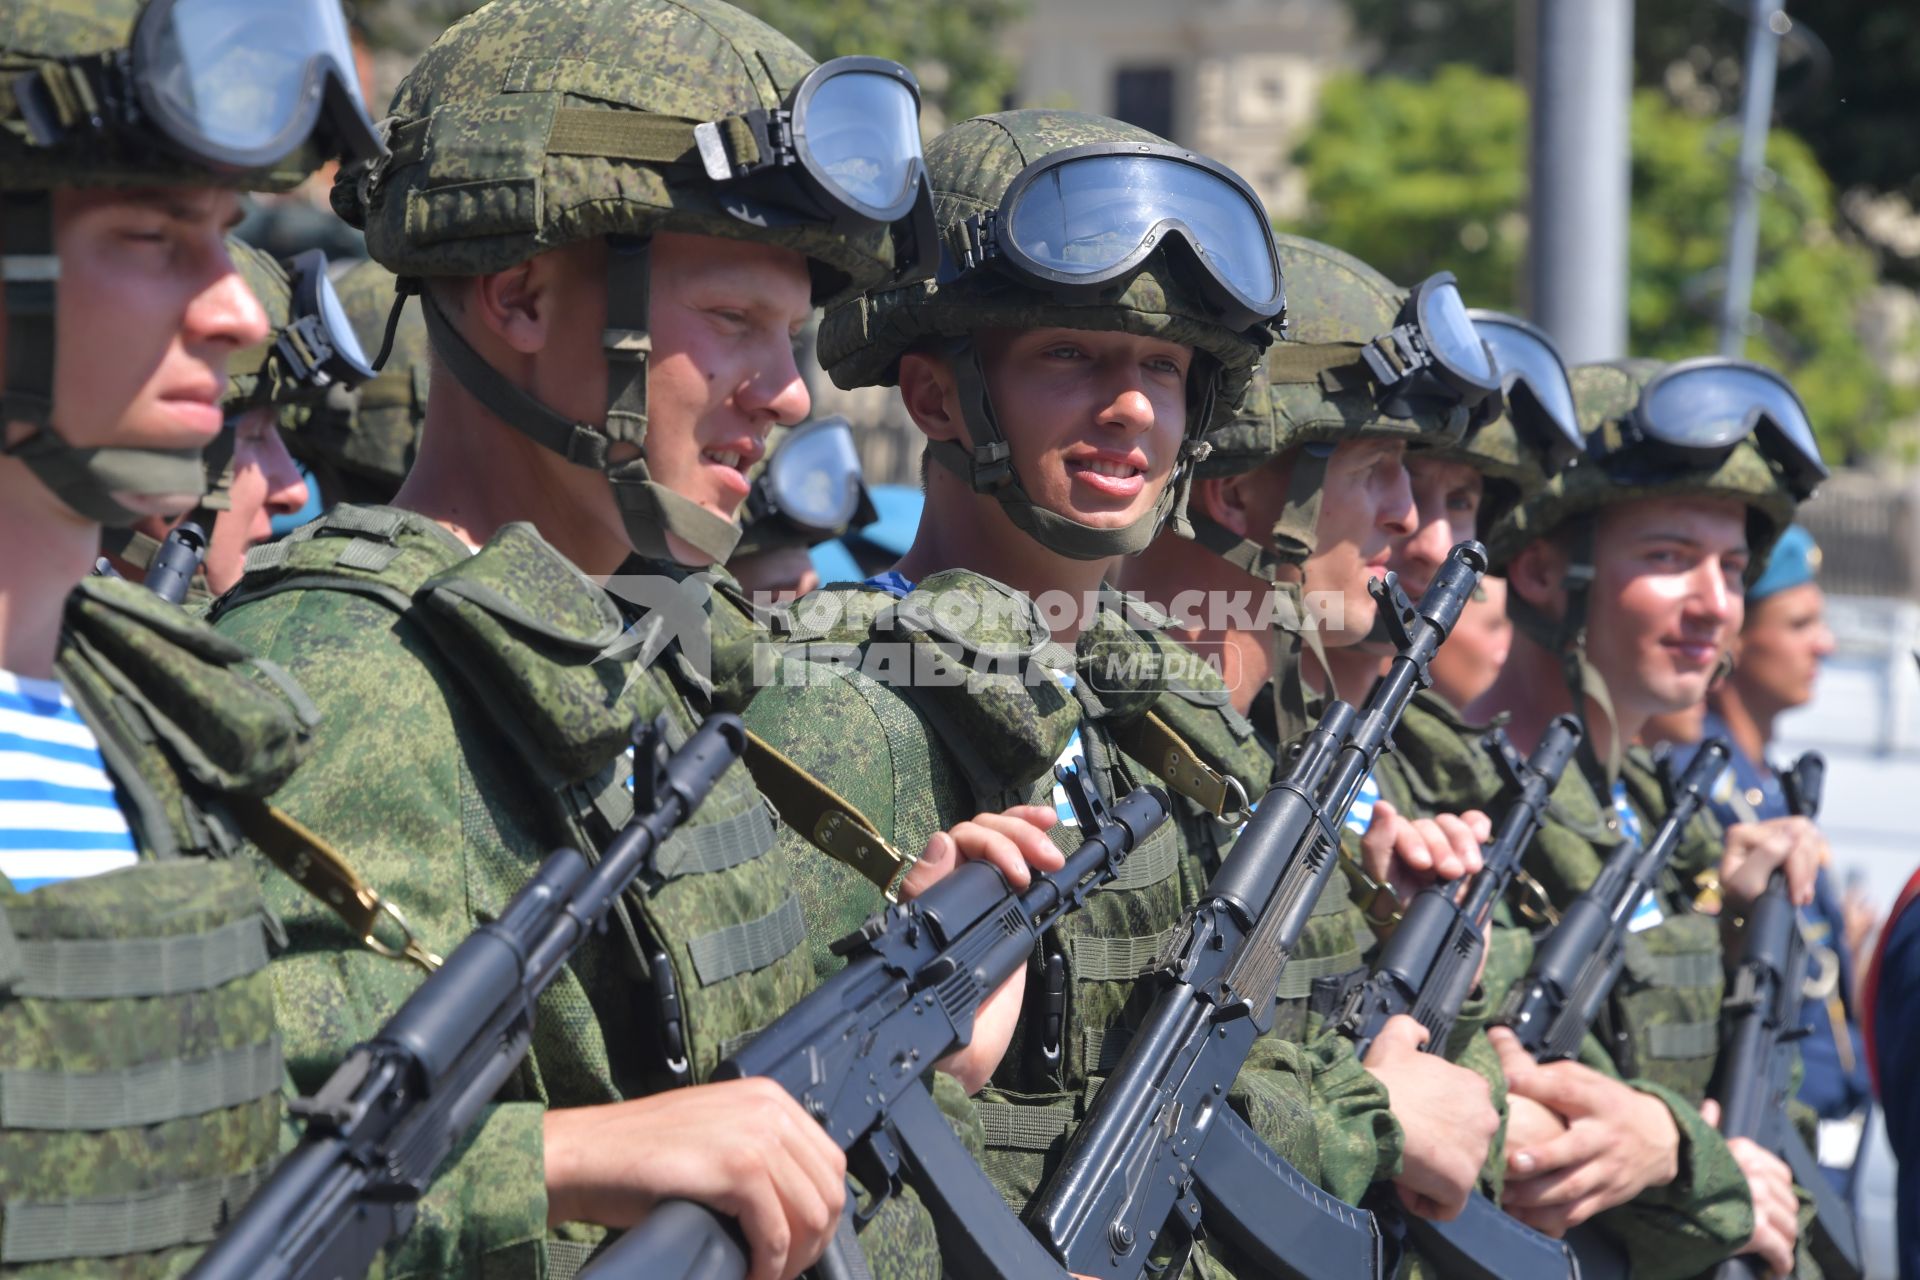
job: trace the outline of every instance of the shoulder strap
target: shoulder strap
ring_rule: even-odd
[[[900,885],[916,860],[901,853],[868,819],[823,781],[813,776],[749,729],[745,761],[760,791],[771,801],[785,823],[803,835],[821,851],[856,870],[884,891],[888,901],[896,901]]]

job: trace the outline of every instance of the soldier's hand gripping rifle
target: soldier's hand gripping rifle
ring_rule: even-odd
[[[1020,1280],[1063,1273],[1016,1218],[948,1124],[922,1079],[936,1061],[970,1042],[978,1006],[1026,964],[1040,935],[1118,872],[1128,854],[1167,819],[1169,800],[1159,788],[1140,788],[1106,808],[1078,770],[1056,769],[1076,813],[1083,841],[1058,871],[1034,874],[1029,889],[1016,892],[989,862],[966,862],[912,902],[892,906],[833,947],[849,964],[760,1033],[714,1073],[719,1080],[759,1074],[780,1083],[849,1154],[850,1169],[876,1197],[863,1213],[868,1217],[904,1182],[911,1183],[935,1220],[944,1266],[957,1277]],[[747,1259],[734,1246],[729,1263],[711,1267],[695,1260],[723,1257],[729,1227],[706,1210],[678,1202],[663,1206],[594,1262],[592,1277],[744,1277]],[[865,1268],[847,1220],[820,1268],[829,1275],[859,1276]]]
[[[1521,868],[1522,857],[1545,816],[1552,791],[1583,736],[1579,720],[1570,715],[1557,716],[1530,757],[1521,761],[1502,731],[1495,730],[1487,744],[1506,774],[1513,799],[1484,854],[1484,864],[1456,903],[1460,882],[1433,884],[1415,898],[1365,982],[1350,995],[1337,1026],[1354,1040],[1356,1054],[1362,1058],[1390,1017],[1412,1015],[1429,1033],[1425,1051],[1443,1053],[1461,1009],[1477,981],[1491,914]],[[1374,1212],[1392,1228],[1401,1228],[1445,1276],[1476,1280],[1528,1280],[1579,1275],[1569,1246],[1528,1227],[1476,1192],[1458,1217],[1442,1222],[1402,1212],[1395,1201],[1383,1195]]]
[[[516,1069],[528,1048],[537,999],[679,825],[695,811],[745,746],[745,731],[737,716],[710,716],[677,752],[668,755],[663,722],[635,730],[634,816],[593,863],[571,848],[553,852],[495,920],[478,927],[408,999],[372,1040],[355,1048],[316,1094],[293,1105],[307,1120],[304,1137],[190,1274],[197,1280],[300,1280],[364,1275],[380,1249],[411,1227],[417,1202],[448,1153]]]
[[[1724,1003],[1726,1051],[1720,1065],[1721,1132],[1728,1138],[1748,1137],[1780,1155],[1792,1169],[1796,1182],[1812,1195],[1816,1214],[1810,1243],[1824,1275],[1839,1280],[1862,1275],[1862,1262],[1852,1216],[1795,1130],[1787,1111],[1793,1094],[1794,1041],[1805,1034],[1800,1022],[1807,962],[1806,945],[1782,870],[1776,870],[1746,918],[1743,954]],[[1824,778],[1824,759],[1815,751],[1803,754],[1783,779],[1790,812],[1811,819],[1817,815]],[[1719,1265],[1718,1280],[1758,1280],[1766,1274],[1764,1263],[1752,1255],[1741,1255]]]
[[[1485,549],[1472,541],[1455,547],[1416,608],[1391,576],[1371,586],[1399,651],[1358,712],[1344,701],[1331,704],[1283,780],[1270,789],[1169,946],[1167,964],[1150,978],[1161,990],[1035,1208],[1034,1229],[1071,1272],[1114,1280],[1140,1276],[1157,1239],[1175,1220],[1223,1240],[1258,1274],[1348,1280],[1380,1274],[1380,1235],[1371,1217],[1316,1188],[1270,1149],[1228,1105],[1228,1093],[1256,1038],[1272,1026],[1281,972],[1340,856],[1339,834],[1352,802],[1416,690],[1428,683],[1427,662],[1451,629],[1485,569]]]

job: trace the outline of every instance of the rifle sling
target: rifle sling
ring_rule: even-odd
[[[855,870],[884,891],[889,901],[896,900],[901,883],[915,862],[892,845],[865,816],[827,784],[815,777],[749,729],[744,760],[760,791],[771,801],[784,822],[798,831],[823,852]]]
[[[1111,738],[1119,747],[1151,770],[1171,791],[1190,800],[1212,816],[1231,821],[1243,820],[1249,811],[1249,798],[1238,780],[1209,766],[1192,746],[1159,715],[1150,710],[1138,719],[1122,725],[1110,726]]]

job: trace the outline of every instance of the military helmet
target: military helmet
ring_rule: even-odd
[[[927,155],[942,260],[938,279],[875,291],[830,309],[820,328],[819,357],[835,383],[844,388],[897,383],[900,357],[931,342],[953,354],[971,447],[948,441],[929,442],[928,455],[1000,502],[1014,524],[1059,554],[1090,560],[1139,551],[1169,518],[1182,528],[1193,465],[1216,418],[1238,402],[1285,309],[1282,281],[1266,211],[1245,182],[1226,168],[1134,126],[1100,116],[1033,108],[977,117],[954,126],[931,144]],[[1175,470],[1154,511],[1122,529],[1096,529],[1036,506],[1024,492],[970,338],[982,329],[1048,327],[1130,332],[1190,347],[1197,354],[1188,379],[1187,437]]]
[[[0,12],[0,237],[5,243],[8,343],[0,419],[32,423],[38,430],[7,449],[69,507],[95,522],[125,528],[141,517],[116,495],[168,496],[198,492],[204,478],[200,449],[80,448],[69,446],[54,428],[55,293],[59,276],[50,193],[61,188],[187,185],[258,189],[291,187],[331,154],[373,157],[383,150],[352,76],[352,54],[338,0],[287,0],[270,6],[235,6],[228,0],[14,0]]]
[[[806,257],[819,304],[931,270],[932,205],[920,152],[917,84],[903,67],[877,59],[837,59],[819,67],[785,36],[722,0],[495,0],[447,30],[424,54],[396,94],[389,123],[390,158],[342,170],[332,191],[335,209],[366,232],[369,253],[413,292],[423,278],[484,276],[572,242],[608,239],[607,410],[604,424],[577,423],[535,400],[482,361],[427,290],[421,302],[429,337],[445,371],[495,415],[554,453],[609,476],[632,547],[651,558],[670,557],[669,535],[722,562],[738,541],[738,526],[652,480],[645,458],[651,235],[678,232],[778,245]],[[641,446],[639,457],[618,464],[609,457],[616,443]]]
[[[387,503],[398,490],[414,459],[424,418],[431,367],[429,342],[418,298],[405,298],[396,317],[396,277],[378,262],[362,259],[334,278],[336,293],[362,344],[369,350],[379,347],[390,318],[395,322],[385,359],[375,377],[354,389],[334,389],[318,402],[292,409],[283,417],[291,453],[313,470],[328,501]]]
[[[1717,455],[1692,463],[1663,454],[1655,467],[1625,475],[1622,464],[1636,452],[1651,449],[1651,442],[1641,440],[1634,419],[1644,391],[1666,372],[1682,367],[1651,360],[1634,359],[1580,366],[1569,372],[1577,411],[1589,452],[1526,499],[1495,527],[1487,539],[1493,572],[1502,572],[1522,547],[1606,506],[1646,498],[1701,496],[1732,498],[1744,503],[1748,511],[1749,581],[1761,574],[1773,543],[1790,524],[1798,501],[1783,467],[1763,450],[1758,435],[1738,439]]]

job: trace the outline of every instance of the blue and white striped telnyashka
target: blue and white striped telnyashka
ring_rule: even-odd
[[[57,681],[25,678],[0,670],[0,872],[22,893],[56,881],[106,872],[135,864],[137,855],[131,832],[118,804],[96,740]]]

